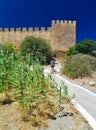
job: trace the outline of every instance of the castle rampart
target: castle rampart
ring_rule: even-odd
[[[58,20],[53,20],[52,22],[52,26],[47,28],[47,30],[45,27],[37,28],[39,27],[31,28],[33,27],[25,28],[27,27],[19,28],[0,28],[0,43],[5,43],[9,42],[13,43],[14,47],[17,48],[19,47],[23,39],[28,36],[40,37],[46,40],[51,46],[54,51],[63,51],[67,49],[71,46],[75,44],[76,38],[76,21]]]

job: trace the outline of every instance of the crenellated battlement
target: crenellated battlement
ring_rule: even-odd
[[[32,32],[39,31],[40,32],[45,31],[45,32],[50,30],[52,28],[50,27],[46,28],[44,27],[38,28],[40,27],[33,27],[35,28],[30,27],[28,28],[24,27],[22,28],[0,28],[0,32]]]
[[[43,27],[39,28],[40,27],[33,27],[35,28],[31,27],[27,28],[25,27],[21,28],[19,27],[17,28],[0,28],[0,32],[33,32],[37,31],[42,32],[43,31],[47,31],[51,30],[51,27],[46,27],[48,28]],[[55,24],[60,24],[58,23],[62,24],[62,25],[67,23],[68,24],[75,24],[76,26],[76,21],[74,21],[68,20],[70,21],[66,20],[52,20],[52,25]]]
[[[28,30],[28,32],[33,32],[33,28],[31,27],[29,27]]]
[[[16,32],[21,32],[21,28],[19,26],[17,29],[16,27]]]
[[[4,32],[9,32],[9,28],[4,28]]]
[[[10,31],[13,32],[15,31],[15,28],[10,28]]]
[[[67,50],[65,49],[73,45],[74,43],[75,45],[76,37],[76,21],[66,20],[52,20],[52,26],[50,27],[44,28],[46,27],[32,27],[26,28],[28,27],[19,28],[21,27],[13,28],[15,27],[7,28],[0,28],[0,43],[12,42],[14,46],[18,48],[25,37],[29,36],[40,37],[44,39],[49,43],[50,43],[51,46],[54,51],[58,51]]]
[[[52,20],[52,24],[59,24],[57,23],[65,24],[66,23],[71,24],[69,23],[73,24],[76,24],[76,21],[66,20]]]
[[[23,32],[27,32],[27,28],[25,27],[24,27],[20,30]]]

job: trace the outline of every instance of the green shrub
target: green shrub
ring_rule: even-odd
[[[8,53],[13,53],[15,51],[12,43],[9,42],[5,44],[5,49],[7,52]]]
[[[20,50],[24,57],[25,56],[27,55],[25,54],[30,54],[32,60],[34,60],[38,61],[42,64],[48,64],[53,57],[53,53],[50,46],[49,45],[45,40],[40,38],[36,38],[32,36],[28,37],[26,37],[23,41],[20,47]]]
[[[51,75],[47,78],[48,77],[45,78],[44,72],[42,67],[39,63],[33,62],[32,61],[32,65],[30,68],[30,55],[26,56],[26,57],[28,60],[27,65],[26,63],[23,57],[23,55],[22,57],[18,51],[15,55],[14,57],[14,53],[9,53],[11,54],[6,53],[4,50],[0,50],[0,93],[5,94],[5,97],[4,102],[8,103],[11,101],[16,101],[16,103],[19,103],[22,108],[23,115],[22,119],[25,120],[29,121],[30,120],[32,124],[33,125],[37,123],[39,124],[39,126],[49,117],[48,114],[53,113],[55,115],[62,101],[65,99],[68,101],[71,99],[68,92],[68,87],[63,83],[58,85],[52,77]],[[34,113],[34,112],[36,112],[35,116]],[[40,120],[40,121],[38,120],[39,118]]]
[[[92,51],[95,50],[96,50],[96,42],[95,42],[91,40],[85,40],[81,42],[69,48],[70,49],[66,52],[67,56],[71,56],[75,54],[81,53],[86,54],[93,55]]]
[[[71,56],[79,53],[76,49],[76,45],[75,45],[71,47],[70,47],[68,51],[66,52],[67,56]]]
[[[92,52],[92,50],[96,49],[96,42],[95,42],[92,40],[85,40],[76,45],[76,50],[80,53],[87,54],[91,54]]]
[[[89,56],[91,55],[88,55],[84,54],[86,55],[82,54],[75,54],[77,55],[73,55],[72,57],[67,57],[66,60],[63,61],[63,69],[62,69],[64,74],[65,74],[73,78],[82,77],[87,75],[91,75],[92,71],[95,70],[96,70],[96,61],[95,57]]]

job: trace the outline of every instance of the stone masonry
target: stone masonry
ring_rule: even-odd
[[[33,28],[0,28],[0,43],[6,43],[10,42],[13,43],[14,47],[17,49],[19,48],[20,44],[21,44],[23,39],[28,36],[40,37],[41,38],[45,39],[51,46],[54,52],[55,51],[63,51],[67,50],[70,46],[74,45],[76,41],[76,21],[69,21],[65,20],[65,21],[62,20],[58,21],[60,20],[54,21],[54,19],[52,22],[52,26],[47,28],[46,30],[44,27],[38,28],[37,27]]]

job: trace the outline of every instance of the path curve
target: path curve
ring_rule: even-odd
[[[69,94],[75,94],[74,104],[75,106],[82,114],[87,120],[93,129],[94,130],[96,130],[96,94],[80,86],[81,85],[74,84],[67,80],[57,74],[54,73],[53,76],[55,80],[59,85],[61,81],[64,81],[65,85],[67,85],[69,89]],[[57,72],[60,70],[61,66],[57,66],[56,68],[55,66],[55,70],[57,70]],[[47,68],[45,71],[45,73],[50,73],[50,68]]]

